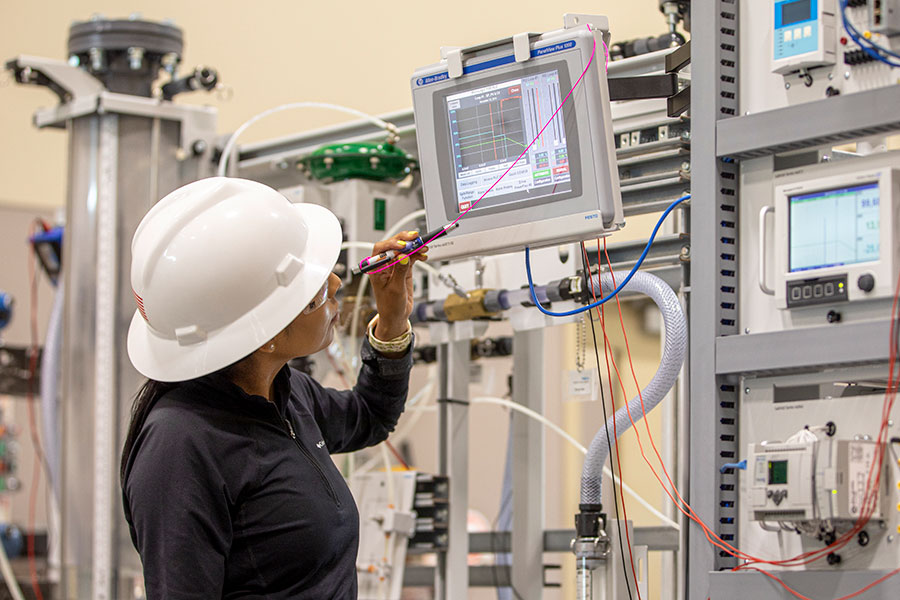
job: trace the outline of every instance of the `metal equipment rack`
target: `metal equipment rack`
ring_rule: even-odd
[[[451,477],[449,551],[438,555],[437,567],[416,567],[406,570],[407,585],[434,584],[438,598],[455,600],[467,597],[469,587],[511,584],[529,600],[543,597],[545,552],[567,552],[574,530],[544,531],[544,432],[541,424],[517,418],[511,430],[516,450],[513,465],[513,528],[514,533],[468,534],[465,527],[469,490],[469,451],[468,396],[471,324],[449,333],[449,341],[438,345],[440,398],[438,442],[440,474]],[[625,137],[629,143],[616,143],[625,217],[658,212],[689,191],[691,178],[691,122],[689,118],[659,116],[659,111],[635,104],[635,112],[614,126],[617,142]],[[355,122],[268,141],[239,146],[231,174],[263,182],[277,188],[297,184],[296,165],[301,158],[325,143],[373,141],[382,138],[384,133],[367,122]],[[543,329],[515,332],[513,400],[537,412],[544,413],[542,354],[545,340]],[[646,265],[676,289],[684,289],[691,252],[689,236],[684,232],[690,212],[687,202],[673,217],[672,233],[659,236]],[[609,77],[637,80],[648,74],[677,69],[685,64],[669,65],[676,54],[669,49],[609,64]],[[685,548],[685,531],[653,526],[634,528],[635,540],[645,540],[650,550],[673,551]],[[467,566],[468,552],[485,551],[485,536],[494,536],[487,548],[493,552],[512,552],[512,566],[483,568]],[[412,110],[382,116],[398,127],[399,147],[415,154],[416,146]],[[647,240],[609,244],[610,259],[617,268],[631,268]],[[678,395],[679,422],[687,422],[687,387],[681,385]],[[680,431],[675,451],[679,453],[677,464],[686,464],[687,431]],[[684,83],[671,74],[670,92],[679,90],[682,102],[688,94]],[[679,487],[686,486],[687,471],[675,468]],[[674,570],[684,570],[683,554],[671,563]],[[648,132],[654,141],[643,139]],[[666,100],[655,100],[665,106]]]
[[[692,4],[692,207],[690,225],[692,245],[690,311],[690,374],[692,405],[690,424],[690,501],[696,513],[726,541],[738,542],[738,477],[736,472],[720,475],[719,465],[738,454],[739,377],[766,372],[791,372],[864,362],[885,364],[888,359],[888,320],[769,333],[740,332],[738,328],[740,259],[738,253],[740,185],[738,178],[741,160],[900,130],[900,88],[895,86],[826,99],[751,115],[739,115],[738,64],[739,0],[718,0]],[[738,561],[709,544],[701,528],[690,526],[686,598],[793,598],[789,593],[757,572],[728,572]],[[786,583],[812,597],[828,598],[856,591],[888,571],[814,571],[781,572]],[[889,580],[859,596],[870,600],[900,597],[900,580]]]

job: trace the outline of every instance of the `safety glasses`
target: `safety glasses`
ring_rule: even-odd
[[[319,291],[305,308],[302,312],[302,314],[310,314],[326,303],[328,296],[329,282],[327,278],[323,285]]]

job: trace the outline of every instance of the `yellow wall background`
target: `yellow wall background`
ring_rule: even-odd
[[[110,0],[22,1],[0,1],[0,21],[6,25],[0,40],[0,59],[7,60],[19,54],[65,59],[69,25],[97,13],[117,19],[138,11],[146,19],[173,19],[185,34],[184,72],[200,64],[217,68],[229,94],[194,93],[179,98],[177,102],[212,105],[219,110],[219,132],[229,133],[254,114],[282,103],[306,100],[333,102],[377,114],[410,107],[409,78],[415,68],[438,61],[440,45],[471,45],[523,31],[545,31],[561,26],[563,12],[604,14],[609,16],[614,41],[663,33],[666,28],[656,0],[547,2],[534,0],[504,1],[464,0],[448,3],[406,0],[390,2],[345,2],[165,0],[124,2]],[[55,96],[45,89],[15,84],[7,72],[0,77],[0,205],[36,212],[64,205],[66,177],[66,134],[58,130],[37,131],[30,122],[35,108],[55,104]],[[582,457],[548,433],[548,527],[571,527]],[[345,115],[317,110],[281,114],[254,127],[241,140],[249,143],[345,121]],[[472,501],[493,518],[506,437],[474,434],[473,454],[497,458],[473,467],[472,481],[490,481],[491,492]],[[561,402],[558,397],[548,397],[548,416],[587,444],[602,422],[599,403]],[[659,337],[641,332],[642,317],[634,306],[623,306],[640,384],[647,385],[659,359]],[[630,433],[623,436],[622,463],[626,481],[659,507],[661,491],[643,464]],[[618,313],[613,310],[609,320],[615,355],[631,396],[634,390],[618,327]],[[424,459],[433,453],[434,428],[426,417],[412,443]],[[484,408],[477,421],[495,432],[504,432],[509,420],[505,412]],[[628,228],[612,241],[645,237],[651,217],[630,219]],[[572,582],[572,559],[563,556],[565,589],[547,591],[547,598],[568,597]],[[576,347],[573,325],[549,335],[569,353]],[[630,501],[629,516],[639,525],[655,524],[654,519]],[[471,598],[494,598],[493,591],[473,591]],[[652,415],[653,435],[659,436],[659,415]],[[651,598],[658,598],[657,578],[653,577]],[[0,237],[12,223],[0,219]],[[658,558],[654,557],[650,573],[658,571]],[[619,406],[625,396],[617,389],[616,401]],[[0,278],[8,274],[6,267],[0,267]]]
[[[656,0],[548,2],[544,0],[431,2],[425,0],[316,2],[289,0],[259,0],[252,2],[229,0],[138,0],[127,2],[112,0],[24,1],[6,0],[0,3],[0,20],[5,26],[0,41],[0,59],[4,62],[20,53],[66,60],[68,30],[72,22],[86,20],[95,12],[110,18],[124,18],[134,11],[154,20],[170,18],[185,32],[184,70],[203,64],[218,69],[223,83],[234,91],[230,100],[202,92],[186,95],[177,102],[208,104],[219,108],[219,132],[228,133],[256,113],[282,103],[305,100],[334,102],[375,114],[411,107],[409,79],[415,68],[438,61],[440,45],[471,45],[525,31],[547,31],[561,26],[563,12],[609,15],[614,40],[664,33],[666,28]],[[65,202],[65,134],[59,130],[36,131],[30,121],[36,107],[53,105],[56,97],[46,89],[17,85],[6,72],[0,78],[0,204],[56,207]],[[241,141],[261,140],[343,121],[344,115],[311,109],[300,113],[286,113],[253,127]]]

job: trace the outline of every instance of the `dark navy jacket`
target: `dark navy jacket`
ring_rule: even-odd
[[[353,497],[329,454],[359,450],[385,440],[396,424],[405,404],[412,353],[394,361],[378,355],[365,341],[362,350],[362,366],[356,387],[348,391],[328,390],[306,375],[285,367],[276,377],[273,402],[248,394],[219,374],[189,381],[160,398],[150,412],[128,459],[123,487],[124,508],[133,541],[142,559],[148,599],[351,599],[357,598],[356,560],[360,519]]]

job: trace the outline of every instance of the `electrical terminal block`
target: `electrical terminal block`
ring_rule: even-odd
[[[410,552],[430,552],[446,550],[448,541],[449,515],[449,480],[445,477],[418,472],[413,508],[416,515],[415,531],[408,544]]]
[[[849,66],[857,66],[873,62],[876,59],[862,49],[854,49],[856,50],[844,51],[844,63]]]

